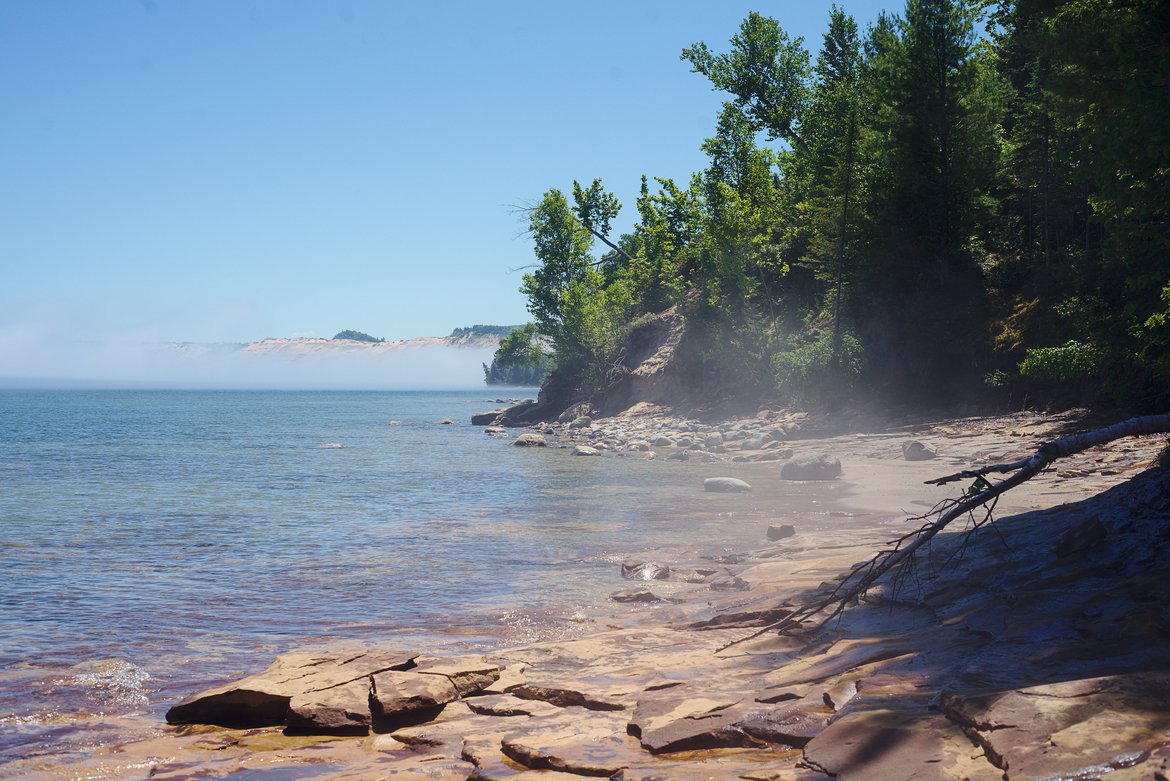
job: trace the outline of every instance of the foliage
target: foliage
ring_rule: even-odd
[[[806,342],[792,349],[773,354],[771,362],[777,388],[782,393],[797,400],[808,401],[837,396],[845,392],[860,375],[863,367],[863,349],[861,343],[851,334],[840,334],[840,347],[834,348],[832,333],[824,332],[811,341]]]
[[[530,311],[569,382],[580,395],[601,387],[617,355],[623,322],[676,305],[687,315],[689,349],[708,379],[721,376],[749,395],[769,386],[806,399],[861,378],[870,389],[903,399],[935,401],[1023,381],[1030,400],[1098,401],[1157,408],[1170,403],[1170,171],[1170,101],[1165,100],[1170,70],[1170,4],[1147,0],[907,0],[900,15],[884,14],[864,33],[844,10],[834,6],[816,59],[774,19],[751,12],[721,52],[700,41],[682,51],[682,59],[727,97],[703,146],[707,165],[686,181],[644,176],[631,230],[612,237],[621,206],[596,178],[587,187],[573,181],[572,200],[551,189],[530,215],[538,268],[523,279]]]
[[[363,332],[352,330],[343,330],[334,336],[333,339],[338,340],[349,340],[370,343],[381,343],[386,340],[383,338],[377,338]]]
[[[1090,376],[1099,370],[1103,362],[1103,356],[1099,349],[1090,344],[1074,340],[1070,340],[1060,347],[1037,348],[1029,349],[1023,362],[1019,366],[1020,374],[1025,377],[1066,381],[1074,380]]]
[[[534,322],[516,328],[502,338],[490,365],[484,365],[485,384],[496,384],[530,386],[539,385],[553,366],[552,354],[548,346],[538,333]]]
[[[449,338],[478,337],[498,337],[502,339],[522,326],[508,326],[488,325],[476,324],[468,327],[455,328],[451,333]]]

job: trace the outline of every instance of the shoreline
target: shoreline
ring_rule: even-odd
[[[471,698],[449,705],[438,722],[413,728],[422,737],[403,743],[411,733],[374,734],[366,738],[285,737],[271,727],[237,733],[213,727],[144,727],[150,735],[102,746],[84,760],[48,766],[46,778],[58,770],[78,773],[78,777],[129,777],[180,778],[179,767],[211,777],[224,777],[238,769],[264,767],[305,774],[271,778],[364,778],[393,769],[405,778],[529,778],[580,777],[582,766],[566,774],[548,769],[583,747],[561,721],[571,717],[572,733],[587,724],[591,742],[613,747],[609,762],[624,766],[627,778],[642,778],[636,773],[665,773],[666,778],[704,777],[703,767],[744,770],[744,778],[825,778],[822,774],[796,768],[800,750],[777,743],[679,749],[704,756],[648,752],[626,731],[640,705],[635,694],[687,687],[687,697],[673,697],[677,708],[723,692],[730,678],[757,681],[740,668],[760,663],[803,662],[783,640],[765,638],[743,655],[716,657],[712,647],[746,630],[725,628],[700,633],[676,628],[681,624],[761,609],[807,592],[841,572],[890,535],[896,509],[920,509],[914,502],[930,501],[920,479],[950,472],[953,461],[968,465],[997,459],[1010,444],[1013,452],[1032,448],[1031,438],[1068,422],[1021,416],[946,422],[913,433],[915,438],[936,438],[941,457],[925,462],[899,462],[891,456],[905,435],[841,435],[791,440],[791,444],[839,452],[844,469],[823,529],[802,532],[766,547],[735,553],[741,560],[717,563],[752,587],[746,591],[712,592],[709,582],[655,581],[647,585],[661,597],[689,601],[636,607],[603,606],[595,616],[573,617],[570,637],[486,654],[506,668],[525,663],[530,688],[562,689],[577,676],[576,688],[596,687],[596,680],[626,681],[589,692],[590,696],[615,698],[622,711],[597,711],[533,700],[546,708],[525,716],[492,716],[470,711]],[[1091,454],[1019,489],[998,515],[1086,497],[1135,473],[1157,447],[1147,441]],[[519,733],[515,719],[549,724],[528,730],[531,755],[514,747],[500,755],[499,744],[454,747],[452,738],[487,729],[492,720],[511,719],[509,733]],[[735,474],[734,467],[765,476],[777,463],[708,463],[712,474]],[[837,710],[821,711],[804,702],[809,693],[776,701],[801,700],[806,716],[835,718]],[[553,431],[566,447],[588,435],[563,427]],[[695,561],[667,562],[677,573],[695,569]],[[745,735],[734,719],[722,725],[728,734]],[[712,712],[746,718],[741,712],[714,705]],[[778,775],[766,775],[759,764],[783,766]],[[756,485],[757,492],[781,494],[780,488]],[[21,777],[37,778],[34,766],[23,769]],[[760,703],[752,698],[756,712],[777,703]],[[516,698],[512,692],[501,691],[488,697]],[[631,586],[616,576],[615,586]],[[708,740],[744,740],[725,736]],[[648,726],[661,716],[643,719]]]

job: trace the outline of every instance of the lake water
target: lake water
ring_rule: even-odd
[[[622,584],[617,565],[624,552],[657,547],[761,545],[765,524],[808,510],[817,499],[794,494],[786,510],[766,491],[743,496],[702,494],[702,478],[719,472],[718,467],[645,461],[639,454],[577,459],[564,450],[517,448],[468,424],[471,414],[492,408],[492,390],[448,392],[73,391],[0,391],[0,762],[70,746],[71,724],[98,715],[161,714],[179,698],[213,683],[257,671],[289,648],[342,643],[418,647],[441,642],[476,649],[553,633],[578,611],[603,603]]]

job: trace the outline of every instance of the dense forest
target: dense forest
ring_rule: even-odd
[[[753,12],[726,45],[694,44],[682,50],[683,63],[728,97],[703,145],[708,165],[685,182],[643,176],[633,231],[615,236],[610,225],[622,207],[600,180],[547,191],[528,213],[537,263],[522,281],[535,326],[522,337],[528,347],[551,344],[559,386],[581,398],[599,390],[631,325],[673,307],[686,319],[685,346],[701,381],[738,395],[840,404],[861,391],[920,401],[989,398],[1009,403],[1088,403],[1164,410],[1170,397],[1170,38],[1170,3],[1157,0],[909,0],[900,15],[884,14],[864,32],[842,8],[833,8],[816,58],[776,20]]]

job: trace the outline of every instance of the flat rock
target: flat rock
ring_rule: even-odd
[[[777,541],[796,535],[796,531],[793,525],[783,524],[785,525],[770,525],[767,530],[766,535],[768,540]]]
[[[1136,673],[1034,686],[1014,691],[979,694],[949,694],[941,700],[944,712],[978,731],[992,758],[1008,769],[1012,778],[1088,778],[1093,773],[1124,766],[1127,756],[1134,757],[1163,744],[1170,733],[1170,706],[1165,693],[1170,690],[1170,673]]]
[[[958,778],[970,781],[1002,781],[1003,773],[984,758],[959,727],[941,715],[917,710],[907,713],[881,709],[848,713],[836,720],[804,747],[804,762],[842,781],[953,781]]]
[[[616,711],[625,710],[626,706],[620,702],[579,688],[568,688],[526,683],[509,689],[510,695],[523,699],[540,700],[563,708],[576,706],[595,711]]]
[[[457,689],[447,677],[442,675],[422,675],[411,672],[399,672],[391,671],[373,675],[373,686],[370,695],[375,718],[389,719],[406,714],[434,709],[458,699],[460,695]]]
[[[611,777],[642,758],[637,742],[626,734],[626,720],[622,715],[576,711],[539,721],[502,737],[501,750],[509,759],[534,770],[552,770],[584,776]]]
[[[572,455],[579,456],[601,456],[601,451],[594,447],[583,445],[575,445],[572,451]]]
[[[485,690],[500,679],[502,667],[486,662],[480,657],[419,657],[416,661],[416,666],[410,672],[422,675],[438,675],[447,678],[462,698]]]
[[[547,447],[547,441],[543,435],[535,433],[529,432],[518,435],[513,442],[513,446],[524,447]]]
[[[296,652],[282,655],[265,671],[230,684],[205,691],[187,698],[169,710],[166,717],[169,723],[197,723],[236,727],[278,726],[286,723],[289,704],[293,697],[307,695],[365,680],[373,674],[410,668],[418,654],[410,652],[368,650],[364,651]]]
[[[712,477],[704,480],[704,491],[709,492],[738,493],[751,491],[751,485],[745,481],[737,478],[729,477]]]
[[[316,732],[323,731],[330,732],[365,731],[371,723],[370,694],[369,678],[362,678],[351,683],[319,691],[297,694],[291,697],[285,722],[289,728]]]
[[[728,575],[711,580],[709,586],[712,590],[719,591],[745,591],[750,590],[751,585],[741,577]]]
[[[785,480],[802,481],[816,481],[835,480],[841,473],[841,465],[839,460],[825,454],[805,454],[795,456],[781,467],[780,477]]]
[[[653,603],[663,601],[663,599],[645,587],[639,586],[634,586],[614,592],[609,597],[611,601],[622,603]]]

